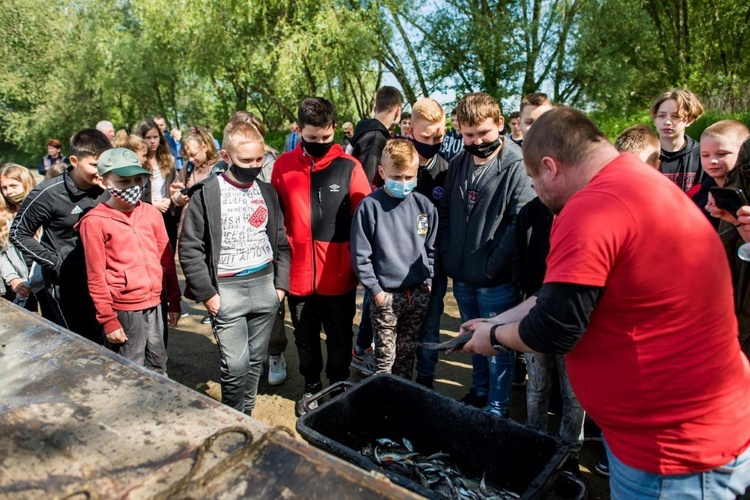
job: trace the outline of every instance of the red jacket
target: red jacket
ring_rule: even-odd
[[[114,311],[137,311],[159,306],[164,281],[166,285],[170,312],[180,312],[180,294],[175,263],[161,213],[151,205],[139,202],[135,209],[127,214],[101,203],[87,213],[76,226],[80,233],[85,255],[88,278],[89,292],[96,308],[98,322],[103,325],[106,334],[122,328]]]
[[[299,296],[315,294],[330,296],[343,294],[356,287],[357,280],[351,267],[349,245],[352,216],[359,202],[371,192],[371,187],[361,166],[357,160],[344,153],[340,145],[335,144],[324,157],[315,159],[303,152],[302,146],[298,145],[294,150],[283,154],[276,160],[272,176],[272,184],[278,192],[291,249],[290,295]]]

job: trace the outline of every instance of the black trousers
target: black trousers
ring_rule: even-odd
[[[326,375],[331,383],[348,379],[350,374],[349,366],[351,361],[352,341],[353,334],[352,329],[355,312],[356,288],[342,295],[334,296],[311,295],[307,296],[289,296],[288,301],[300,363],[300,372],[304,377],[306,386],[321,382],[321,372],[323,368],[320,333],[322,327],[325,331],[327,352]]]
[[[96,343],[102,345],[104,339],[102,326],[98,323],[94,304],[89,294],[86,282],[72,286],[63,284],[57,285],[45,283],[45,288],[51,309],[54,311],[55,317],[50,319],[59,325]]]

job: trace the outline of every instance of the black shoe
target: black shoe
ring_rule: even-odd
[[[297,417],[304,415],[308,411],[303,407],[303,402],[322,390],[322,383],[318,382],[317,383],[305,384],[304,393],[302,398],[295,406],[295,412]],[[314,410],[318,405],[317,401],[308,405],[310,410]]]
[[[211,316],[209,315],[207,315],[203,317],[201,321],[202,324],[210,324],[211,322]]]
[[[427,376],[417,375],[416,379],[416,383],[425,387],[429,389],[433,389],[434,376]]]
[[[570,480],[558,480],[555,483],[554,492],[560,498],[578,498],[578,496],[581,492],[578,484]],[[578,479],[581,479],[582,475],[580,471],[580,464],[577,456],[570,456],[562,465],[560,469],[561,471],[568,472]]]
[[[522,387],[526,385],[527,370],[526,365],[525,359],[522,354],[518,353],[515,361],[513,383],[512,381],[513,386]]]
[[[487,396],[478,396],[474,390],[470,390],[470,392],[460,400],[461,403],[472,406],[478,408],[485,408],[487,405]]]

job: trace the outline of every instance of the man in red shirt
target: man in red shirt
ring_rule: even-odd
[[[710,225],[681,190],[630,153],[620,154],[590,120],[572,108],[563,107],[550,110],[537,120],[524,141],[524,161],[541,200],[557,215],[551,234],[547,274],[538,294],[514,309],[489,320],[476,320],[461,326],[476,331],[464,351],[488,355],[505,348],[544,353],[565,353],[570,382],[582,406],[602,428],[610,462],[612,498],[657,498],[661,496],[700,498],[707,494],[726,499],[743,494],[750,481],[750,366],[740,350],[733,307],[731,278],[721,243]],[[702,306],[696,315],[695,303]]]

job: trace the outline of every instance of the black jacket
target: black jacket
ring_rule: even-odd
[[[203,303],[218,293],[218,265],[220,254],[222,233],[221,218],[221,194],[217,176],[211,176],[190,188],[190,200],[184,219],[179,244],[179,258],[186,280],[185,297]],[[276,192],[269,184],[257,181],[268,210],[267,234],[273,251],[274,279],[275,287],[288,293],[291,255],[282,213]]]
[[[81,190],[66,172],[59,176],[44,181],[31,191],[19,209],[10,230],[10,240],[24,255],[42,266],[42,272],[46,283],[68,285],[86,282],[86,267],[83,250],[78,231],[73,228],[86,212],[109,197],[109,193],[96,186],[88,190]],[[40,227],[44,229],[41,240],[37,241],[34,237]]]
[[[525,205],[517,215],[515,230],[515,245],[512,264],[512,281],[522,301],[535,293],[542,287],[546,271],[546,259],[550,250],[550,236],[554,215],[537,197]]]
[[[352,149],[352,156],[356,158],[362,166],[369,182],[371,186],[380,185],[378,171],[381,155],[387,141],[390,137],[388,129],[378,119],[362,119],[356,126],[354,135],[351,140]]]
[[[430,199],[436,207],[440,205],[444,192],[443,188],[445,183],[448,169],[448,163],[440,155],[435,155],[426,166],[420,166],[418,172],[418,182],[415,191],[419,192]]]

